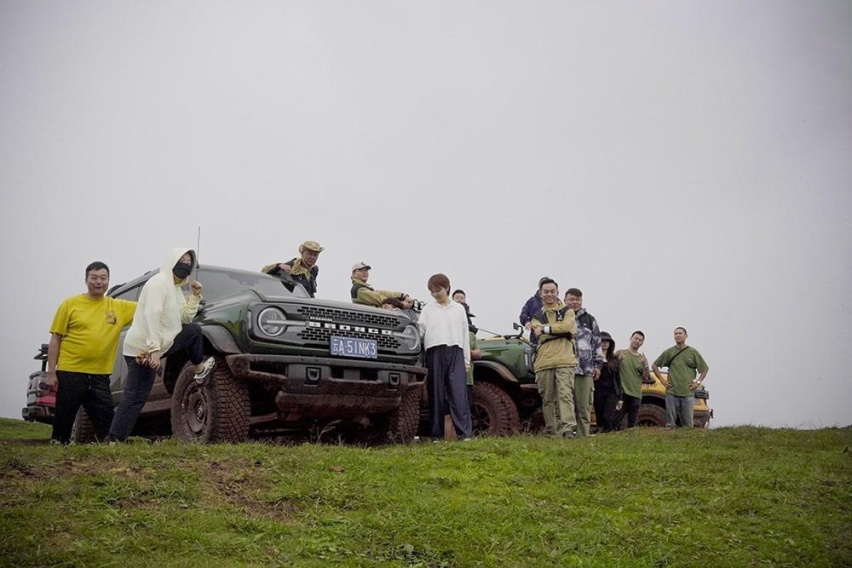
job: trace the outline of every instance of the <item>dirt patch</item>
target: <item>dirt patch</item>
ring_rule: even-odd
[[[261,463],[218,461],[212,461],[207,469],[199,471],[204,485],[205,499],[214,502],[224,501],[239,508],[245,513],[273,519],[280,522],[291,522],[293,513],[298,509],[288,498],[264,499],[259,496],[271,487],[264,468]]]
[[[0,444],[10,444],[28,446],[48,445],[49,439],[14,438],[0,438]]]

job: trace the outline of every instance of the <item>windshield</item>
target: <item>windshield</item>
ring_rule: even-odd
[[[219,269],[206,269],[202,267],[197,278],[203,285],[202,293],[205,299],[210,301],[249,289],[253,290],[264,296],[275,297],[292,297],[309,298],[308,294],[301,285],[289,279],[284,280],[261,273],[254,273],[246,271],[226,271]]]

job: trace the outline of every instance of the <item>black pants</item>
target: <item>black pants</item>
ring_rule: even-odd
[[[52,434],[53,439],[65,444],[70,442],[73,425],[77,414],[81,406],[85,409],[95,428],[97,438],[101,440],[107,436],[114,414],[113,405],[110,389],[109,374],[93,374],[65,371],[57,371],[58,385]]]
[[[463,439],[472,437],[472,422],[464,362],[464,354],[462,348],[457,346],[438,345],[427,350],[426,359],[430,425],[430,438],[444,438],[444,417],[448,404],[450,413],[457,435]]]
[[[149,367],[138,363],[134,357],[126,356],[128,375],[126,380],[121,402],[116,410],[112,424],[109,428],[109,435],[118,440],[124,440],[130,435],[151,391],[156,378],[156,371]],[[175,338],[173,344],[162,357],[167,357],[184,350],[188,351],[190,362],[194,365],[201,363],[204,359],[202,334],[200,325],[193,323],[182,325],[182,330]]]
[[[618,398],[615,391],[611,389],[602,389],[596,388],[594,392],[594,406],[597,425],[602,432],[608,432],[617,430],[618,423],[616,421],[620,414],[616,409]]]
[[[628,422],[627,427],[633,427],[637,426],[639,409],[641,405],[641,399],[630,396],[626,394],[623,394],[623,406],[617,417],[615,424],[619,428],[626,413]]]

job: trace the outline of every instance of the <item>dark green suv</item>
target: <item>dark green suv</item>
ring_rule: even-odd
[[[185,357],[170,357],[162,367],[133,434],[138,435],[171,434],[187,442],[242,441],[251,436],[276,436],[311,427],[326,428],[331,424],[357,424],[375,440],[404,442],[413,438],[417,428],[421,393],[426,371],[418,362],[421,345],[420,332],[407,316],[369,307],[310,298],[303,288],[287,277],[281,279],[260,273],[227,268],[203,266],[196,277],[203,283],[204,303],[195,320],[202,327],[205,352],[217,358],[212,377],[199,386]],[[110,290],[109,296],[135,301],[153,271]],[[128,369],[120,352],[110,381],[115,405],[121,400]],[[38,405],[49,398],[32,395],[23,413],[25,418],[49,422],[53,411]],[[87,418],[82,410],[75,431],[78,441],[88,438]]]

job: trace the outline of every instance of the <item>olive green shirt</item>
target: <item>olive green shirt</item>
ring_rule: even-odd
[[[697,374],[710,369],[699,352],[691,346],[686,346],[678,356],[680,349],[675,345],[663,352],[654,363],[659,368],[668,367],[668,379],[672,386],[670,393],[676,396],[691,396],[694,392],[690,387]]]
[[[470,350],[471,352],[478,349],[478,342],[476,336],[473,332],[469,332],[470,338]],[[474,384],[473,369],[473,361],[471,361],[470,367],[467,371],[467,385],[471,386]]]
[[[619,358],[619,376],[623,393],[632,397],[641,399],[642,395],[641,390],[644,371],[644,366],[641,354],[634,354],[627,349],[616,351],[615,355]]]

